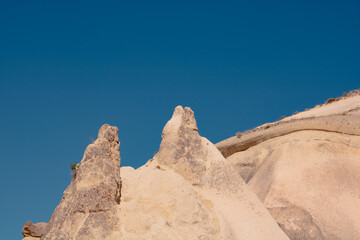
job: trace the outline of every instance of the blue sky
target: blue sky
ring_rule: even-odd
[[[322,103],[329,98],[360,87],[360,5],[358,1],[219,1],[105,1],[2,1],[0,6],[0,158],[2,169],[0,180],[2,194],[0,200],[2,239],[21,239],[21,228],[26,221],[48,221],[70,180],[70,163],[79,162],[87,145],[95,138],[101,125],[107,123],[118,127],[122,165],[141,166],[159,149],[162,129],[177,105],[190,106],[195,112],[200,134],[215,143],[243,131]]]

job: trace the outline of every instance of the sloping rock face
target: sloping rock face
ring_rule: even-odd
[[[162,135],[163,139],[159,151],[154,158],[143,167],[137,170],[122,176],[124,183],[120,212],[122,225],[125,229],[122,233],[128,239],[288,239],[254,193],[250,192],[242,179],[211,142],[199,135],[193,111],[189,108],[184,109],[180,106],[175,109],[171,119],[164,128]],[[134,212],[136,206],[140,206],[144,210]],[[136,231],[137,227],[144,229],[142,234]],[[150,232],[145,229],[152,229]]]
[[[157,239],[166,240],[176,240],[181,239],[194,240],[203,239],[201,240],[235,239],[230,230],[222,226],[223,222],[222,218],[217,214],[211,201],[205,198],[189,183],[181,176],[171,171],[167,171],[153,166],[144,166],[136,170],[129,167],[121,167],[123,185],[121,203],[118,210],[118,214],[120,218],[121,232],[121,239],[134,240],[153,240]]]
[[[267,124],[245,133],[239,137],[234,137],[217,144],[229,161],[248,184],[251,190],[255,192],[287,235],[292,239],[360,239],[360,141],[360,96],[353,96],[293,116],[271,124]]]
[[[314,130],[339,133],[354,135],[360,135],[360,128],[358,120],[360,113],[360,91],[355,90],[355,95],[350,94],[351,97],[341,98],[337,101],[330,104],[323,105],[320,107],[317,106],[309,111],[305,111],[289,117],[285,118],[280,121],[272,123],[268,123],[246,132],[222,141],[216,144],[217,147],[226,158],[237,152],[240,152],[267,140],[277,137],[286,135],[294,132],[308,130]]]
[[[101,127],[96,141],[88,146],[81,161],[77,166],[76,173],[71,183],[64,192],[61,202],[56,208],[48,224],[42,239],[46,240],[49,239],[78,239],[87,239],[113,239],[119,228],[118,223],[119,221],[116,212],[116,207],[120,202],[120,188],[121,184],[120,177],[120,158],[118,134],[118,128],[110,126],[106,124]]]

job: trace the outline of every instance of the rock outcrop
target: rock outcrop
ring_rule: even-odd
[[[214,210],[213,203],[203,196],[189,183],[181,175],[153,166],[144,166],[136,170],[129,167],[121,167],[123,185],[122,190],[121,204],[118,209],[118,214],[120,219],[121,235],[119,239],[134,240],[176,240],[180,239],[195,240],[201,239],[208,240],[235,239],[229,230],[222,226],[223,221],[219,218],[219,214]]]
[[[237,152],[240,152],[245,150],[269,139],[286,135],[295,132],[307,130],[321,131],[347,134],[360,136],[360,126],[358,121],[360,114],[360,96],[354,96],[322,107],[300,113],[277,122],[265,124],[254,129],[230,138],[216,144],[217,147],[225,157],[227,157]]]
[[[360,94],[351,94],[346,97],[329,101],[324,105],[273,123],[269,123],[214,145],[199,134],[193,111],[189,108],[176,107],[172,117],[164,127],[159,152],[143,166],[135,170],[130,167],[120,167],[118,129],[105,124],[100,128],[97,140],[88,146],[81,161],[77,166],[72,180],[48,223],[38,224],[26,223],[23,229],[24,239],[89,240],[93,239],[116,240],[120,239],[133,240],[190,240],[293,239],[331,239],[360,239],[360,165]]]
[[[167,206],[173,201],[173,208],[177,205],[177,211],[169,213],[167,217],[163,217],[163,222],[168,224],[175,234],[173,238],[160,238],[164,239],[176,239],[175,236],[181,236],[180,239],[288,239],[286,235],[282,232],[274,220],[255,195],[248,190],[247,186],[231,165],[225,159],[212,143],[199,135],[193,111],[189,108],[178,106],[175,110],[173,115],[164,128],[162,135],[162,140],[159,151],[151,161],[144,167],[157,170],[146,180],[140,180],[153,170],[138,169],[134,173],[143,177],[138,177],[134,182],[143,183],[139,185],[148,186],[147,181],[157,182],[162,178],[161,182],[169,180],[161,184],[166,190],[160,192],[168,192],[159,199],[164,199],[168,196],[179,195],[173,199],[167,200]],[[169,184],[171,178],[177,183]],[[179,227],[186,223],[186,227]],[[145,200],[150,197],[146,194]],[[192,231],[198,234],[191,235]],[[147,208],[152,208],[150,203]],[[141,174],[139,172],[150,172]],[[153,202],[160,202],[158,199]],[[128,194],[124,194],[125,199]],[[162,229],[159,225],[157,228]]]
[[[354,95],[295,115],[275,123],[267,124],[250,131],[246,132],[239,137],[233,137],[217,144],[217,146],[247,183],[251,190],[254,191],[287,235],[292,239],[360,239],[360,184],[360,124],[360,96]]]
[[[122,167],[120,180],[120,163],[119,142],[117,134],[117,128],[106,125],[102,126],[99,132],[98,139],[86,149],[82,161],[77,165],[73,180],[64,193],[62,200],[55,210],[41,239],[105,239],[112,240],[119,239],[136,240],[140,239],[149,240],[177,240],[181,239],[192,240],[221,240],[256,239],[289,239],[280,228],[255,194],[248,189],[245,183],[232,166],[221,154],[214,145],[198,134],[194,114],[190,108],[177,107],[171,119],[164,128],[162,141],[159,152],[145,165],[136,170],[129,167]]]
[[[33,237],[40,238],[43,234],[47,225],[47,223],[43,222],[41,222],[34,224],[30,221],[29,221],[25,223],[22,230],[22,233],[24,237]]]
[[[89,240],[92,239],[110,239],[117,235],[119,218],[116,212],[116,207],[120,202],[120,189],[121,185],[120,176],[120,158],[118,134],[118,128],[110,126],[106,124],[101,127],[96,141],[89,145],[86,149],[82,160],[77,166],[76,172],[70,184],[64,193],[61,202],[56,208],[48,224],[42,239],[54,239],[58,240],[63,239]]]
[[[242,180],[233,168],[224,158],[212,143],[199,135],[196,122],[193,111],[187,107],[184,109],[179,105],[175,109],[171,119],[164,128],[162,135],[162,140],[159,151],[155,156],[155,160],[162,166],[178,173],[193,185],[213,188],[222,191],[235,193],[241,189],[238,184],[242,184]]]

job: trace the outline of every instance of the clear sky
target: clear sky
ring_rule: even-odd
[[[360,87],[360,6],[359,1],[181,1],[14,1],[0,2],[0,130],[1,192],[0,203],[2,239],[21,239],[21,228],[26,221],[48,221],[70,181],[70,163],[79,162],[87,145],[95,138],[101,125],[107,123],[118,126],[122,164],[137,168],[145,163],[159,147],[162,129],[177,105],[189,106],[194,110],[200,134],[215,143],[243,131],[325,102],[327,98],[340,96],[344,92]]]

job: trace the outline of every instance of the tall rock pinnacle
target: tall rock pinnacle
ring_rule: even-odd
[[[120,202],[120,189],[121,185],[120,174],[120,158],[118,134],[118,128],[105,124],[100,129],[96,141],[88,146],[85,151],[83,158],[77,166],[77,169],[71,183],[64,192],[61,202],[56,208],[48,224],[42,239],[46,240],[51,239],[78,239],[106,239],[117,230],[118,219],[115,208]]]
[[[162,140],[159,151],[157,155],[157,160],[161,165],[165,165],[181,175],[192,184],[214,188],[233,192],[238,190],[243,181],[233,168],[223,157],[214,145],[209,141],[199,135],[197,126],[193,111],[187,107],[183,108],[179,106],[175,108],[172,118],[167,123],[163,130],[162,136]]]
[[[193,184],[200,184],[201,178],[204,174],[206,170],[205,161],[206,153],[202,147],[201,149],[201,138],[199,135],[193,111],[187,107],[184,110],[181,106],[175,107],[175,109],[172,117],[163,129],[162,137],[163,139],[159,151],[157,155],[159,163],[168,166],[177,172]]]

